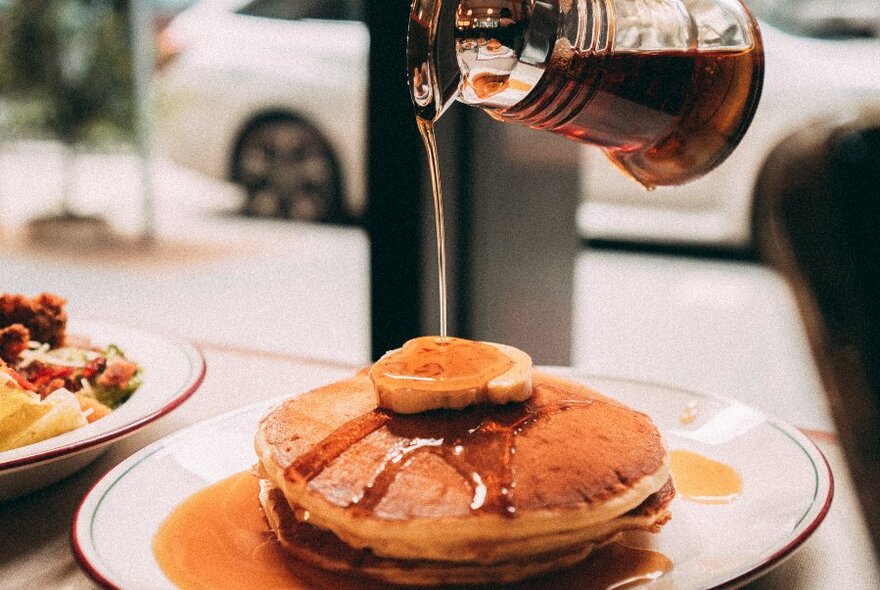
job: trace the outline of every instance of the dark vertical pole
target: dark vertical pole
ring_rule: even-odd
[[[573,275],[578,243],[575,221],[578,201],[578,145],[554,135],[515,125],[504,125],[478,113],[469,125],[473,158],[468,167],[470,181],[466,237],[462,238],[465,256],[467,321],[467,337],[514,345],[529,353],[537,364],[568,365],[571,361]]]
[[[420,198],[422,145],[417,131],[406,78],[406,36],[410,4],[407,0],[367,0],[366,19],[370,31],[368,155],[368,207],[365,221],[370,240],[372,353],[373,359],[421,333],[422,237],[421,202]]]
[[[570,355],[573,264],[577,246],[575,218],[578,190],[577,145],[546,133],[502,125],[464,106],[452,107],[436,125],[446,210],[448,312],[450,334],[517,345],[531,354],[538,363],[567,365]],[[410,6],[407,0],[367,0],[367,21],[371,35],[369,102],[369,182],[366,226],[370,237],[372,350],[373,358],[417,335],[437,333],[437,282],[430,192],[422,179],[424,160],[406,80],[406,33]]]
[[[471,238],[468,221],[470,213],[471,189],[469,172],[470,150],[470,135],[467,129],[467,122],[473,114],[478,114],[477,110],[461,104],[452,104],[435,127],[440,163],[445,215],[447,273],[446,277],[447,297],[447,325],[449,336],[469,337],[468,315],[469,285],[468,247]],[[422,201],[423,233],[422,327],[425,334],[439,333],[439,280],[437,264],[436,235],[432,193],[429,180],[427,165],[423,163]]]
[[[474,155],[472,149],[474,138],[474,117],[480,114],[475,108],[461,108],[459,116],[456,121],[456,136],[459,140],[459,148],[452,153],[457,153],[457,171],[458,189],[456,203],[454,225],[457,235],[464,236],[452,251],[457,281],[453,284],[455,295],[455,308],[448,314],[454,318],[455,326],[459,329],[461,337],[473,338],[473,303],[472,290],[473,262],[469,244],[463,243],[473,235],[474,167]]]

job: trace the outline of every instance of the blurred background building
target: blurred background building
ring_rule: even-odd
[[[408,284],[418,285],[392,304],[399,317],[411,315],[408,331],[436,331],[437,310],[430,197],[423,179],[417,196],[406,179],[422,173],[422,159],[411,124],[403,135],[369,128],[370,109],[388,103],[400,121],[409,116],[401,102],[403,75],[390,72],[391,87],[371,88],[369,53],[403,46],[403,38],[370,38],[369,5],[355,0],[289,2],[281,0],[152,0],[148,26],[155,67],[150,90],[154,195],[143,195],[142,155],[137,149],[131,9],[125,0],[4,1],[0,6],[0,216],[7,252],[23,261],[34,253],[20,238],[28,223],[52,213],[102,217],[118,232],[134,236],[144,225],[144,198],[154,198],[156,230],[175,258],[212,250],[199,233],[255,238],[290,283],[299,286],[304,267],[315,277],[337,266],[339,286],[312,278],[302,301],[267,294],[264,313],[253,312],[254,343],[363,361],[377,352],[377,321],[370,321],[370,293],[394,277],[370,277],[370,233],[418,233],[409,246],[394,253],[403,272],[388,298]],[[764,93],[754,123],[734,156],[706,178],[685,186],[645,191],[616,173],[600,152],[547,135],[501,125],[471,109],[455,107],[440,124],[441,154],[449,203],[452,333],[523,344],[542,362],[568,364],[728,392],[819,388],[786,287],[756,261],[751,226],[754,180],[768,153],[784,136],[820,117],[845,117],[880,98],[880,15],[872,2],[749,1],[761,21],[767,64]],[[369,197],[404,190],[401,203],[376,223],[368,221]],[[370,163],[385,152],[402,158],[380,178]],[[270,256],[280,237],[312,247]],[[254,278],[225,282],[228,295],[241,286]],[[338,299],[343,313],[336,322],[328,301]],[[331,262],[319,253],[346,251]],[[278,323],[302,313],[301,323]],[[744,373],[756,382],[742,388]],[[128,256],[117,243],[116,258]]]

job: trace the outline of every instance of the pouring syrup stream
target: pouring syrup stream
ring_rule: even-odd
[[[445,233],[442,189],[440,179],[439,160],[433,122],[416,116],[417,124],[424,143],[430,172],[433,197],[437,250],[439,289],[440,333],[441,340],[447,338],[447,303]]]

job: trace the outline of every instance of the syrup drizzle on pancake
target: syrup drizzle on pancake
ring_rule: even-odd
[[[516,436],[540,418],[567,411],[588,409],[598,400],[565,400],[539,406],[531,402],[494,406],[475,406],[462,411],[442,410],[407,415],[376,409],[343,425],[294,461],[287,470],[287,477],[310,481],[333,463],[345,450],[383,427],[399,438],[399,442],[390,449],[377,467],[372,481],[368,482],[359,497],[352,498],[349,509],[364,514],[372,513],[384,497],[400,471],[406,468],[418,453],[431,453],[440,457],[470,483],[473,491],[471,510],[513,516],[517,511],[514,496],[516,484],[513,462]],[[537,387],[553,388],[550,384]]]

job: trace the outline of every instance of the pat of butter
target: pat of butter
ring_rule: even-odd
[[[380,407],[400,413],[410,414],[436,409],[459,409],[478,404],[501,404],[524,401],[532,395],[531,373],[532,361],[527,354],[511,346],[449,337],[426,336],[407,341],[402,348],[388,352],[372,366],[369,373],[375,387]]]

